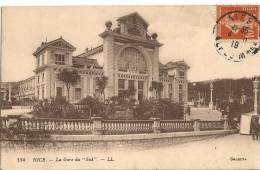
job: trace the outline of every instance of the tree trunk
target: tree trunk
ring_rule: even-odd
[[[70,104],[70,93],[69,95],[70,88],[71,87],[67,86],[67,100]]]
[[[91,119],[92,113],[92,109],[90,107],[89,115],[89,119]]]
[[[105,102],[105,91],[103,91],[103,92],[104,104]]]

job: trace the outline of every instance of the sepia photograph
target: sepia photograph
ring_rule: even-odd
[[[260,60],[260,22],[259,5],[179,5],[157,6],[84,6],[1,6],[1,53],[0,138],[0,170],[110,170],[191,169],[260,169]]]

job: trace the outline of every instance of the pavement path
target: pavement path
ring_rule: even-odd
[[[188,120],[193,119],[210,120],[220,120],[220,119],[222,115],[220,111],[216,110],[212,110],[208,108],[191,108],[191,115],[186,115],[186,119]]]
[[[16,108],[14,109],[5,109],[1,110],[1,116],[4,117],[8,115],[21,115],[29,112],[33,110],[32,109],[26,108]]]
[[[251,136],[236,134],[213,138],[205,140],[176,145],[170,145],[166,147],[155,147],[151,149],[143,149],[139,150],[127,149],[118,149],[96,152],[89,150],[80,153],[75,151],[67,152],[51,152],[46,153],[42,152],[32,153],[17,152],[13,153],[9,152],[2,157],[2,162],[4,170],[12,170],[26,168],[41,170],[60,169],[66,170],[68,169],[72,170],[87,169],[154,169],[229,169],[260,169],[260,161],[259,157],[260,145],[260,141],[252,141]],[[95,157],[99,160],[93,161],[78,161],[80,162],[72,161],[56,161],[57,157],[62,159],[89,157]],[[41,163],[36,163],[32,161],[36,156],[54,160],[54,161]],[[17,163],[17,157],[26,157],[26,162],[21,163]],[[108,157],[112,157],[113,161],[106,161]],[[106,160],[101,160],[102,157]]]

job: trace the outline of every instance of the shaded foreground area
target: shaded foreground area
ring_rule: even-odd
[[[260,164],[259,159],[260,141],[252,141],[250,136],[235,134],[232,135],[224,136],[212,136],[200,141],[195,141],[187,143],[178,141],[174,143],[168,142],[163,142],[144,144],[140,143],[140,147],[136,146],[133,147],[122,145],[118,143],[113,147],[102,147],[98,146],[89,147],[83,143],[64,143],[56,145],[50,144],[45,144],[45,147],[35,147],[29,151],[20,147],[10,150],[6,149],[1,153],[5,156],[2,157],[2,168],[6,170],[25,169],[35,169],[40,170],[63,169],[123,169],[132,169],[137,168],[144,169],[190,169],[245,169],[260,169]],[[34,162],[33,160],[38,157],[45,158],[46,162]],[[21,163],[16,160],[21,157],[27,160]],[[74,161],[79,157],[80,161]]]

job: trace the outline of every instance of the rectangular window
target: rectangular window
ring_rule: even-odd
[[[41,66],[40,65],[40,56],[38,56],[37,59],[37,67]]]
[[[75,88],[75,99],[77,100],[81,99],[81,88]]]
[[[127,89],[134,89],[134,80],[129,80],[129,87],[128,85],[129,88]]]
[[[55,54],[55,64],[61,65],[65,65],[65,59],[64,55],[59,54]]]
[[[138,100],[140,103],[143,99],[143,91],[138,91]]]
[[[171,82],[168,87],[170,92],[171,91],[172,91],[173,88]]]
[[[169,93],[169,98],[172,102],[172,93]]]
[[[44,82],[44,73],[42,73],[42,82]]]
[[[183,89],[183,85],[181,83],[179,86],[179,90],[181,93]]]
[[[144,82],[142,81],[138,81],[138,90],[143,90]]]
[[[185,74],[184,71],[179,71],[179,75],[180,79],[184,79],[185,78]]]
[[[42,65],[44,65],[45,64],[44,60],[45,58],[44,53],[42,56]]]
[[[179,102],[183,102],[183,85],[181,83],[179,86]]]
[[[119,79],[118,82],[118,88],[120,89],[124,89],[125,87],[125,80],[123,79]]]
[[[45,88],[43,84],[42,89],[42,100],[45,96]]]
[[[62,97],[62,87],[56,87],[56,97]]]

